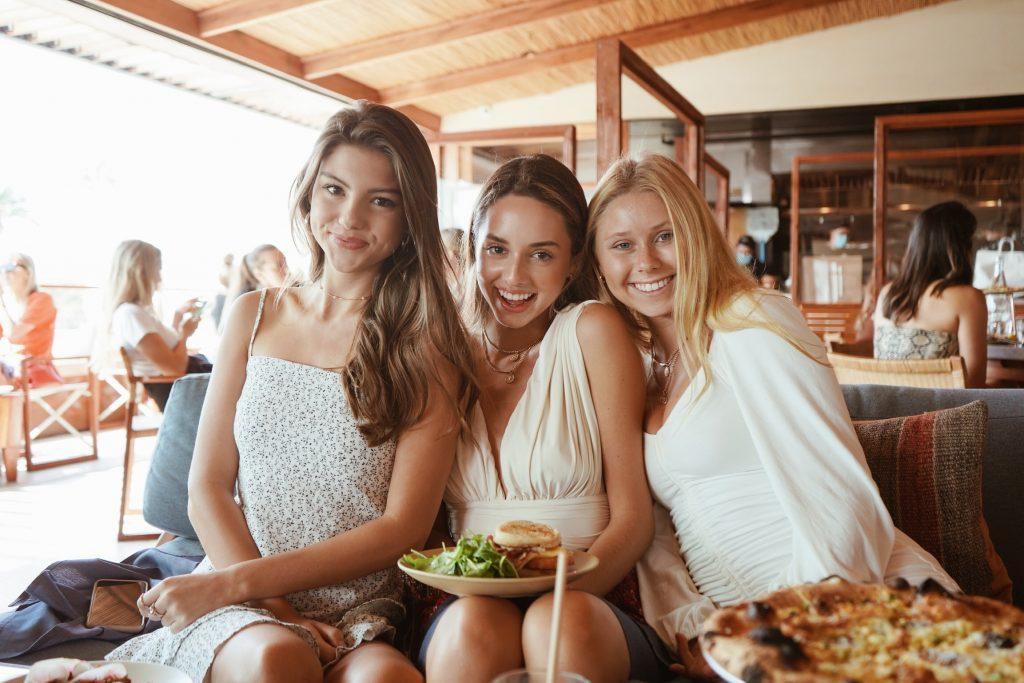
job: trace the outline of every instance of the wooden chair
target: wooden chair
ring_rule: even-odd
[[[125,402],[125,446],[121,498],[118,528],[118,541],[150,540],[159,538],[159,533],[127,533],[125,529],[125,521],[128,514],[137,515],[141,514],[141,510],[129,508],[129,499],[134,461],[134,443],[137,438],[155,436],[159,430],[163,415],[140,415],[140,405],[143,401],[144,383],[173,383],[181,376],[140,376],[135,374],[130,357],[125,349],[121,347],[120,354],[125,367],[128,387]]]
[[[7,482],[15,482],[17,475],[17,461],[19,457],[25,457],[27,471],[35,471],[94,460],[98,460],[98,428],[97,405],[98,395],[95,376],[89,368],[87,356],[68,356],[45,361],[29,358],[21,360],[21,381],[18,386],[4,394],[3,425],[7,426],[14,399],[20,399],[22,428],[21,445],[12,444],[10,448],[3,448]],[[75,453],[64,457],[40,460],[34,458],[32,443],[53,425],[59,426],[65,433],[78,439],[87,449],[85,453]],[[51,364],[66,376],[81,372],[81,368],[85,367],[85,378],[79,381],[49,383],[31,387],[27,380],[33,367],[44,363]],[[67,412],[83,399],[87,400],[87,417],[89,434],[87,436],[68,420]],[[33,427],[32,420],[33,406],[45,413],[45,418]],[[64,396],[62,401],[55,407],[47,399]],[[7,444],[6,428],[2,443]]]
[[[849,342],[855,338],[857,321],[861,313],[861,304],[817,304],[801,303],[800,309],[812,331],[824,339],[834,339],[840,342]]]
[[[832,365],[840,384],[867,384],[933,388],[965,388],[966,370],[963,358],[957,356],[943,359],[925,360],[879,360],[836,353],[829,353],[828,358]]]
[[[828,352],[858,357],[873,358],[873,339],[867,339],[857,342],[846,343],[833,339],[824,339]]]

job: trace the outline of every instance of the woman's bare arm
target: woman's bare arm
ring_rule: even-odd
[[[574,584],[574,588],[602,595],[612,589],[635,565],[653,539],[653,526],[651,498],[645,474],[643,454],[643,415],[645,403],[644,371],[638,350],[621,318],[612,308],[592,303],[582,312],[577,328],[577,334],[583,353],[591,393],[597,414],[602,449],[603,475],[610,511],[610,522],[589,550],[600,558],[599,568]]]
[[[987,307],[984,294],[978,289],[971,287],[958,287],[953,291],[947,291],[954,296],[959,318],[958,322],[957,337],[961,355],[964,359],[967,373],[966,384],[967,388],[984,388],[986,380],[987,358]]]

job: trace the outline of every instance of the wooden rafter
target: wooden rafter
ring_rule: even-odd
[[[200,37],[207,38],[231,31],[237,31],[253,24],[283,15],[313,5],[325,3],[330,0],[232,0],[198,12]]]
[[[198,13],[171,0],[96,0],[96,3],[105,7],[115,14],[134,18],[148,24],[171,30],[186,37],[196,43],[205,43],[233,56],[242,58],[256,66],[275,71],[297,81],[304,81],[321,89],[326,93],[350,99],[365,99],[381,102],[381,95],[377,89],[345,77],[337,75],[315,80],[306,80],[301,60],[297,56],[239,31],[231,31],[206,38],[200,36],[200,21]],[[400,106],[400,110],[421,127],[434,131],[440,129],[440,116],[415,106]]]
[[[599,6],[615,0],[531,0],[524,3],[503,7],[399,33],[386,35],[360,43],[341,47],[308,57],[304,61],[307,77],[317,77],[417,50],[513,27]]]
[[[636,49],[659,43],[730,28],[754,22],[762,21],[782,15],[834,4],[846,0],[750,0],[737,5],[644,27],[630,31],[530,55],[526,55],[414,82],[380,89],[383,101],[388,104],[406,103],[492,81],[593,58],[598,40],[614,38]]]
[[[462,149],[484,146],[496,146],[546,142],[562,142],[562,162],[575,173],[576,169],[576,126],[551,125],[549,126],[539,126],[444,133],[427,134],[428,142],[433,146],[437,146],[442,154],[446,145],[456,146]]]

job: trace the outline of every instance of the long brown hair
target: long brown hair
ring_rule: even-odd
[[[381,265],[353,342],[353,356],[341,375],[352,411],[368,444],[377,445],[398,437],[403,431],[421,419],[426,409],[430,379],[442,384],[433,358],[444,357],[458,373],[458,394],[446,397],[454,403],[461,421],[475,396],[468,342],[444,274],[445,257],[438,224],[436,175],[428,144],[414,123],[402,114],[386,106],[361,101],[333,115],[318,138],[308,160],[293,184],[291,199],[293,237],[310,250],[309,280],[316,283],[324,276],[325,254],[315,240],[309,220],[312,193],[322,162],[340,145],[353,145],[381,153],[390,161],[402,198],[406,239]]]
[[[674,289],[673,318],[682,359],[692,377],[699,369],[704,369],[705,383],[697,398],[711,385],[712,377],[709,359],[710,345],[714,331],[732,331],[753,327],[766,328],[778,334],[804,354],[813,357],[804,346],[761,312],[759,303],[762,297],[783,295],[759,289],[744,267],[738,264],[724,234],[718,226],[702,193],[677,163],[662,155],[652,154],[638,160],[629,158],[619,159],[603,176],[591,201],[587,241],[588,264],[596,270],[597,264],[594,249],[597,222],[615,199],[632,192],[650,191],[661,199],[669,216],[677,262]],[[632,325],[639,344],[650,342],[650,332],[644,320],[634,311],[615,299],[604,284],[601,288],[603,300],[613,304]]]
[[[916,217],[899,273],[888,290],[882,306],[882,315],[895,324],[915,317],[921,299],[934,282],[932,296],[939,296],[947,287],[972,284],[971,246],[978,220],[961,202],[949,201],[927,208]]]
[[[513,195],[532,198],[554,209],[563,219],[570,238],[572,258],[578,259],[583,255],[586,240],[587,206],[585,195],[579,182],[570,170],[560,162],[545,153],[513,158],[500,166],[486,181],[474,208],[463,248],[464,274],[462,280],[465,317],[470,325],[476,327],[481,326],[488,309],[487,304],[475,283],[476,249],[480,226],[495,203],[504,197]],[[598,293],[596,278],[592,269],[580,267],[576,269],[570,281],[556,300],[555,309],[596,298]]]

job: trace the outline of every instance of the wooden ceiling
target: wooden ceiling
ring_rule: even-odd
[[[509,99],[539,94],[594,80],[594,49],[598,38],[617,36],[654,66],[715,54],[836,26],[899,13],[939,3],[946,0],[226,0],[97,0],[91,3],[179,33],[196,42],[203,42],[296,79],[304,79],[343,98],[365,98],[400,107],[423,127],[437,130],[443,115]]]

